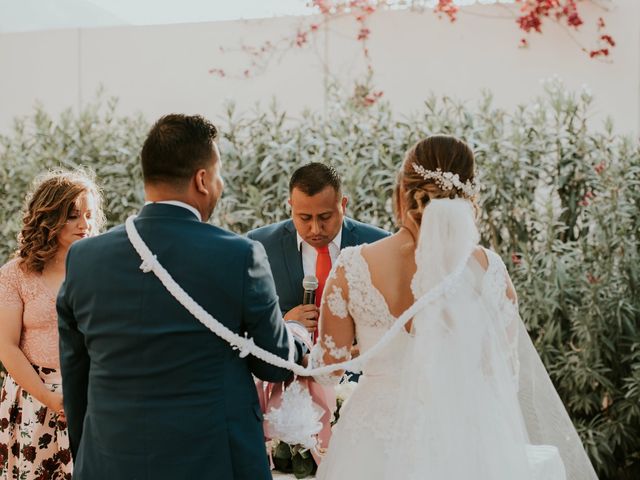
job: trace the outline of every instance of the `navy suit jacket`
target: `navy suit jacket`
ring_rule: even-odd
[[[251,231],[246,235],[251,239],[259,241],[265,248],[273,275],[279,300],[280,308],[283,314],[302,303],[303,297],[302,281],[304,276],[301,253],[298,249],[297,242],[297,235],[293,221],[289,219],[275,224],[269,225]],[[344,217],[342,228],[341,248],[374,242],[391,234],[379,228]]]
[[[154,480],[201,479],[242,480],[271,479],[264,443],[261,413],[252,374],[267,381],[286,381],[292,373],[264,363],[251,356],[243,358],[226,343],[206,328],[167,292],[154,274],[140,271],[141,260],[130,243],[122,225],[104,234],[74,243],[67,256],[67,275],[58,296],[60,348],[65,407],[75,465],[74,480]],[[170,274],[196,302],[233,332],[253,338],[256,344],[286,359],[289,345],[266,255],[260,244],[198,220],[189,210],[171,204],[148,204],[134,222],[142,238]]]

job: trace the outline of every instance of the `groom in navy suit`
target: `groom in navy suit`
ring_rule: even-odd
[[[334,167],[321,163],[313,162],[299,168],[293,173],[289,184],[291,219],[252,230],[247,236],[262,243],[265,248],[274,278],[280,306],[285,319],[302,323],[311,333],[317,329],[318,308],[326,276],[342,248],[376,241],[390,234],[379,228],[359,222],[345,216],[348,199],[343,195],[341,180]],[[317,276],[319,287],[316,293],[316,305],[302,305],[303,297],[302,279],[308,275]]]
[[[183,480],[204,479],[237,480],[271,480],[265,447],[261,412],[252,374],[266,381],[287,381],[292,373],[261,362],[253,356],[244,358],[202,324],[168,293],[155,274],[141,271],[141,260],[129,241],[123,225],[99,236],[75,242],[67,257],[67,276],[57,298],[64,404],[74,462],[74,480]],[[290,347],[264,248],[260,244],[206,223],[222,193],[221,161],[216,144],[216,128],[200,116],[169,115],[161,118],[152,128],[144,144],[141,157],[147,203],[134,221],[140,236],[179,285],[212,316],[234,332],[252,338],[257,345],[285,359]],[[301,343],[295,342],[297,360],[305,352]]]

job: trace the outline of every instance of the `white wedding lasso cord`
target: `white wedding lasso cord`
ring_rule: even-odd
[[[233,332],[213,317],[184,291],[158,261],[156,257],[147,246],[140,236],[134,224],[135,215],[131,215],[125,222],[125,228],[130,241],[142,260],[140,268],[144,273],[153,272],[170,294],[188,311],[215,334],[240,351],[240,357],[243,358],[250,354],[263,361],[274,366],[290,370],[297,375],[304,376],[324,375],[339,370],[361,371],[360,366],[374,356],[391,341],[404,325],[422,309],[441,296],[449,292],[463,272],[469,258],[464,258],[456,269],[440,283],[427,292],[402,314],[390,328],[373,347],[355,359],[316,368],[304,368],[293,361],[295,348],[292,333],[288,326],[286,330],[289,338],[289,350],[288,361],[256,345],[252,338],[243,337]]]

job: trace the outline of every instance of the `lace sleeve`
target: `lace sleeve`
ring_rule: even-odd
[[[23,307],[23,301],[20,292],[20,274],[18,262],[17,260],[13,260],[3,266],[0,270],[0,303],[4,307],[20,308]]]
[[[354,323],[348,309],[348,285],[341,259],[340,257],[327,281],[322,300],[319,327],[319,340],[313,348],[311,354],[311,363],[313,368],[332,364],[351,359],[351,347],[353,343],[355,332]],[[328,374],[314,377],[317,382],[326,385],[334,385],[339,383],[344,373],[342,370]]]

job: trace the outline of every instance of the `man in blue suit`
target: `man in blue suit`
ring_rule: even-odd
[[[141,260],[128,239],[123,225],[100,236],[76,242],[67,257],[67,276],[57,299],[65,412],[68,420],[75,480],[174,480],[178,479],[271,480],[264,442],[261,413],[252,374],[267,381],[286,381],[291,372],[268,365],[251,356],[244,358],[226,342],[212,333],[172,297],[154,274],[140,271]],[[285,359],[290,347],[265,252],[260,244],[203,222],[209,219],[222,192],[221,161],[215,141],[217,132],[214,126],[199,116],[169,115],[161,118],[152,128],[143,146],[141,157],[147,203],[134,221],[140,236],[179,285],[212,316],[234,332],[252,338],[257,345]],[[295,344],[297,359],[304,353],[302,344]]]
[[[322,163],[313,162],[300,167],[293,173],[289,184],[291,219],[252,230],[247,236],[262,243],[265,248],[274,278],[280,306],[285,319],[302,323],[312,333],[317,327],[319,302],[328,270],[336,260],[342,248],[372,242],[389,235],[386,231],[354,220],[345,216],[348,199],[342,192],[341,179],[334,168]],[[316,305],[302,305],[303,295],[302,280],[307,274],[318,277],[319,286],[316,296]]]

